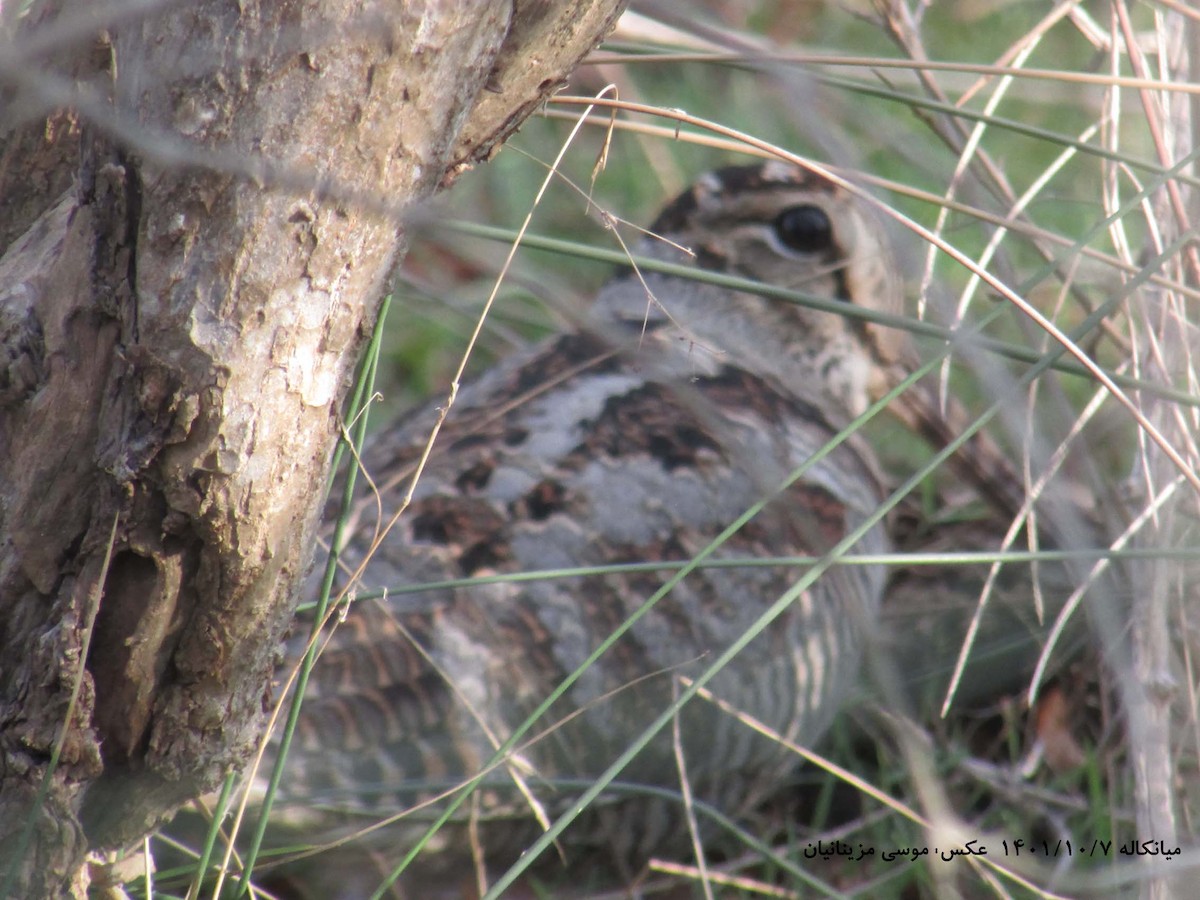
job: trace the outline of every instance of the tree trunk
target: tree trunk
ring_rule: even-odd
[[[307,566],[342,397],[404,244],[401,212],[492,151],[608,31],[623,0],[468,1],[364,4],[347,0],[161,0],[109,5],[53,0],[4,25],[0,62],[0,341],[0,775],[0,896],[55,896],[82,889],[84,854],[133,842],[244,759],[257,740],[279,642],[292,615],[297,584]]]

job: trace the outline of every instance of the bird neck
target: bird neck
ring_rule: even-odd
[[[644,272],[640,278],[634,272],[610,282],[595,299],[589,319],[591,327],[621,343],[636,341],[639,361],[654,365],[660,374],[690,379],[715,374],[725,367],[739,368],[765,379],[790,396],[817,407],[829,422],[841,425],[866,409],[870,364],[840,316],[803,309],[787,303],[679,277]]]

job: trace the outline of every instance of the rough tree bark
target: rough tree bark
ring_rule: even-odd
[[[78,0],[50,0],[0,33],[0,559],[0,895],[35,897],[82,890],[84,854],[135,840],[243,760],[258,736],[277,646],[292,614],[295,586],[306,568],[341,401],[390,274],[404,252],[401,211],[491,152],[609,30],[623,0],[454,0],[439,3],[332,0],[142,0],[110,6]]]

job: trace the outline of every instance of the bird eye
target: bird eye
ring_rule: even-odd
[[[804,253],[816,253],[826,251],[833,246],[833,231],[831,221],[824,210],[816,205],[806,204],[787,208],[780,213],[773,224],[776,233],[785,246],[793,250]]]

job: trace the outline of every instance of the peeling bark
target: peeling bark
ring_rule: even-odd
[[[490,152],[609,29],[621,1],[366,4],[336,1],[143,3],[102,32],[88,23],[89,3],[63,1],[33,11],[0,69],[5,114],[0,139],[0,186],[34,178],[54,196],[7,188],[0,195],[0,341],[0,808],[0,892],[37,898],[80,889],[83,854],[134,841],[245,758],[258,738],[277,650],[308,560],[341,402],[391,273],[404,251],[402,211]],[[83,78],[71,59],[84,47],[90,64]]]

